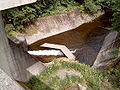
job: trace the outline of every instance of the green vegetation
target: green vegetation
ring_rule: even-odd
[[[78,9],[82,12],[84,11],[92,13],[92,14],[97,12],[98,8],[99,10],[98,6],[96,6],[93,0],[85,0],[85,3],[81,3],[81,4],[78,3],[73,0],[38,0],[38,1],[32,4],[27,5],[11,9],[3,11],[2,14],[4,18],[5,23],[5,27],[7,26],[7,27],[10,26],[11,29],[11,26],[12,25],[13,29],[12,28],[11,32],[8,32],[7,28],[6,28],[6,32],[9,33],[11,33],[12,31],[16,31],[23,32],[26,25],[28,25],[33,22],[31,21],[36,18],[41,17],[52,15],[60,13],[64,13],[66,11],[77,9]],[[8,25],[6,24],[12,24]]]
[[[85,9],[84,11],[91,14],[95,13],[102,8],[98,5],[97,5],[95,1],[91,0],[84,0],[85,4],[84,3]]]
[[[33,76],[30,80],[28,84],[29,88],[31,88],[33,90],[46,90],[46,88],[48,88],[47,90],[65,90],[63,89],[73,85],[78,84],[83,84],[87,86],[88,90],[103,90],[103,88],[107,88],[104,90],[113,90],[111,86],[112,85],[106,86],[105,87],[104,83],[107,83],[107,77],[103,76],[104,75],[100,72],[96,70],[94,70],[87,66],[83,64],[79,64],[78,62],[72,62],[60,60],[56,60],[58,61],[55,61],[55,64],[49,67],[45,70],[39,75],[37,76]],[[59,78],[59,77],[55,74],[61,70],[71,70],[79,73],[81,75],[75,76],[69,76],[69,75],[63,80]]]
[[[7,33],[11,33],[13,31],[17,31],[22,32],[25,26],[28,25],[30,24],[28,23],[32,23],[32,20],[36,18],[46,16],[53,15],[58,13],[62,13],[66,11],[72,10],[78,8],[79,8],[79,4],[77,3],[73,0],[38,0],[38,1],[32,4],[19,7],[3,11],[2,14],[4,18],[5,23],[5,27],[7,27],[6,30]],[[8,29],[10,28],[11,30]]]
[[[34,19],[40,17],[52,15],[60,13],[65,13],[63,12],[71,10],[75,9],[79,9],[82,12],[86,12],[91,14],[95,13],[99,10],[105,11],[107,10],[105,9],[110,10],[114,13],[113,16],[112,23],[113,21],[113,29],[116,31],[120,31],[120,1],[118,0],[82,0],[79,4],[76,2],[75,1],[77,0],[38,0],[38,1],[32,4],[19,7],[3,11],[2,14],[5,20],[4,19],[5,23],[6,31],[9,35],[12,35],[13,31],[16,31],[23,32],[26,25],[28,25],[33,22],[31,21]],[[9,32],[8,27],[12,29]],[[7,24],[11,24],[12,25],[7,25]],[[12,26],[13,28],[10,27]]]
[[[111,84],[114,86],[112,87],[116,89],[114,90],[119,90],[120,88],[120,62],[116,65],[117,66],[105,72],[104,71],[104,75],[108,77],[108,81],[112,83]]]
[[[113,11],[113,15],[112,22],[113,30],[116,31],[120,32],[120,0],[97,0],[97,4],[101,6],[102,8],[110,11],[110,9],[112,13]]]
[[[118,49],[115,49],[111,51],[110,54],[111,55],[115,57],[118,57],[119,51]]]
[[[16,36],[16,32],[14,31],[15,29],[13,25],[11,24],[6,24],[5,28],[6,32],[8,35],[9,36]]]
[[[11,9],[3,11],[2,14],[4,18],[5,25],[5,29],[9,36],[15,36],[16,34],[15,30],[16,31],[23,32],[26,25],[27,25],[31,24],[33,19],[46,16],[52,15],[60,13],[64,13],[66,11],[75,10],[73,9],[78,9],[82,12],[85,12],[91,14],[95,13],[99,10],[104,11],[109,11],[113,13],[112,23],[113,29],[114,30],[120,32],[120,0],[83,0],[83,2],[79,3],[78,3],[73,0],[38,0],[38,1],[32,4],[27,5]],[[120,89],[120,64],[116,67],[103,73],[99,71],[91,69],[91,68],[85,65],[77,63],[78,62],[71,62],[65,61],[59,60],[61,61],[55,61],[55,64],[49,67],[39,75],[37,76],[33,76],[30,80],[28,84],[29,87],[33,90],[54,90],[52,89],[62,90],[67,87],[80,83],[81,84],[85,84],[88,86],[88,90],[101,90],[104,88],[107,90],[115,90]],[[63,80],[60,79],[55,73],[59,72],[61,70],[71,70],[80,73],[80,76],[68,76]],[[114,89],[110,86],[112,85],[108,86],[102,85],[107,82],[111,82],[114,88]],[[117,50],[111,52],[112,55],[118,55],[119,51]]]
[[[114,30],[120,32],[120,0],[113,0],[113,4],[114,4],[112,9],[114,13],[113,16],[115,18],[112,19],[113,23],[113,26]]]

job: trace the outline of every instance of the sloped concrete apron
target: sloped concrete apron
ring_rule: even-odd
[[[34,24],[29,25],[31,26],[26,27],[26,31],[35,31],[38,33],[30,35],[26,35],[24,36],[26,40],[28,45],[29,45],[39,40],[55,35],[71,30],[78,27],[79,26],[83,24],[91,21],[95,19],[97,17],[94,15],[89,15],[80,13],[79,10],[75,10],[73,11],[67,12],[63,14],[59,14],[52,16],[45,17],[41,18],[39,18],[32,23]],[[100,15],[102,14],[100,13],[99,13]]]
[[[118,62],[120,61],[120,52],[117,53],[117,50],[120,50],[120,41],[119,36],[120,38],[120,33],[116,32],[110,32],[105,38],[104,43],[103,41],[103,45],[99,53],[98,54],[98,55],[92,67],[95,69],[98,69],[103,70],[108,69],[112,67]],[[111,53],[113,52],[116,52],[116,54]]]

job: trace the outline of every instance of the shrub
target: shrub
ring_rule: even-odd
[[[15,30],[14,32],[15,29],[13,25],[11,24],[6,24],[5,29],[6,33],[11,37],[14,37],[16,34]]]
[[[36,18],[46,16],[53,15],[58,13],[62,13],[66,11],[68,11],[74,9],[79,9],[82,13],[84,10],[91,13],[95,13],[98,9],[98,5],[97,7],[94,2],[91,0],[85,0],[85,4],[82,3],[83,5],[78,4],[78,3],[73,0],[38,0],[38,1],[32,4],[27,5],[18,7],[16,8],[11,9],[3,11],[2,14],[4,18],[5,24],[12,24],[13,28],[13,31],[21,31],[19,32],[23,31],[25,26],[32,22],[33,19]]]
[[[113,30],[120,32],[120,1],[118,0],[113,0],[112,4],[113,3],[112,9],[114,13],[113,16],[112,23],[113,21],[112,27],[113,25]]]
[[[18,31],[16,30],[20,31],[24,29],[25,25],[31,23],[31,21],[35,18],[37,18],[43,16],[47,16],[66,11],[66,10],[70,10],[72,6],[73,7],[74,7],[78,5],[74,0],[38,0],[38,1],[32,4],[19,7],[3,11],[2,14],[4,18],[5,24],[11,24],[12,26],[13,27],[9,29],[13,29],[15,32],[15,30]]]
[[[106,10],[111,10],[113,12],[113,16],[112,21],[113,30],[116,31],[120,32],[120,0],[98,0],[96,1],[97,3],[98,4],[104,8],[108,9]]]
[[[85,11],[91,13],[96,13],[100,8],[100,6],[96,5],[96,2],[92,0],[85,0]]]

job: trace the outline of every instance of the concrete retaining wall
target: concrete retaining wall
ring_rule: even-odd
[[[44,18],[39,18],[32,23],[34,24],[31,24],[28,28],[27,26],[26,31],[35,31],[38,33],[30,35],[25,35],[26,40],[28,45],[29,45],[37,41],[51,36],[67,31],[71,30],[78,27],[79,26],[83,24],[91,21],[95,19],[96,18],[95,15],[90,16],[90,15],[80,13],[78,10],[74,10],[74,11],[67,12],[63,14],[53,15],[55,16],[42,17]]]
[[[23,43],[19,44],[16,44],[13,42],[9,40],[8,42],[8,40],[4,30],[2,17],[0,12],[0,68],[8,75],[13,79],[21,81],[28,81],[29,77],[31,76],[30,73],[28,73],[26,69],[38,61],[35,61],[35,58],[34,58],[28,54],[27,53],[24,48],[23,46],[25,45],[20,45]],[[41,64],[42,66],[42,63]]]

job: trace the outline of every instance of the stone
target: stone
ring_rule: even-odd
[[[69,70],[63,69],[65,70],[61,70],[56,73],[57,76],[62,80],[66,79],[67,76],[80,76],[82,79],[83,75],[82,77],[81,73],[75,71]]]
[[[27,72],[28,70],[30,74],[33,75],[38,75],[43,71],[47,68],[46,67],[43,63],[39,61],[39,62],[36,63],[28,68],[27,67]]]

